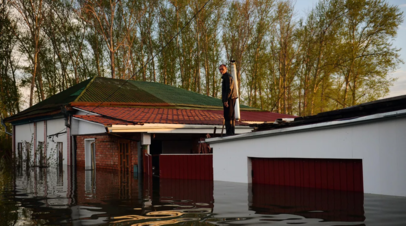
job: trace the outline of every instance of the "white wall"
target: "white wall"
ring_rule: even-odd
[[[36,122],[36,130],[34,127],[34,123],[30,123],[21,125],[15,125],[15,137],[16,135],[15,143],[16,141],[15,148],[17,153],[18,143],[23,141],[25,147],[25,142],[31,143],[31,158],[33,161],[35,151],[34,148],[34,141],[38,148],[38,142],[44,142],[46,139],[47,145],[47,158],[51,156],[50,163],[54,164],[56,160],[57,155],[56,150],[56,146],[57,142],[63,142],[63,164],[66,165],[67,163],[67,152],[68,154],[67,145],[67,135],[66,133],[58,135],[58,137],[54,136],[52,140],[52,138],[45,137],[44,130],[45,128],[44,121]],[[46,136],[57,133],[65,131],[65,121],[62,117],[61,119],[54,119],[46,121],[47,132]],[[34,132],[36,132],[36,143],[34,140]],[[25,149],[22,151],[25,152]]]
[[[102,134],[106,133],[106,131],[104,125],[96,123],[84,121],[76,118],[73,118],[72,121],[72,135],[76,135],[95,134]]]
[[[56,148],[57,142],[63,142],[63,163],[65,166],[68,162],[68,134],[66,133],[65,120],[64,118],[54,119],[45,121],[47,133],[45,137],[44,131],[45,127],[44,121],[36,122],[36,130],[34,127],[34,123],[29,123],[21,125],[16,125],[15,128],[16,139],[15,140],[15,149],[17,153],[18,143],[23,142],[23,157],[25,160],[25,142],[32,143],[31,148],[31,159],[34,160],[34,132],[36,132],[36,145],[38,148],[38,142],[46,142],[47,146],[47,158],[51,158],[49,162],[51,164],[56,164],[58,155]],[[72,135],[92,134],[105,133],[105,128],[103,125],[89,122],[81,121],[73,118],[71,126],[71,131]],[[61,132],[65,132],[65,133],[54,136],[48,139],[48,135],[52,135]]]
[[[57,136],[59,137],[53,136],[53,140],[52,138],[47,138],[47,157],[51,157],[51,162],[53,165],[56,162],[52,162],[57,160],[57,153],[56,146],[57,142],[63,142],[63,164],[66,165],[67,163],[68,152],[67,147],[68,138],[67,133],[63,133],[65,134],[61,134]],[[65,128],[65,120],[66,119],[62,118],[60,119],[48,120],[47,123],[47,135],[50,135],[55,134],[62,131],[66,131]]]
[[[18,157],[18,143],[22,142],[23,144],[23,157],[25,160],[26,156],[26,142],[31,143],[32,145],[30,148],[30,158],[32,159],[34,155],[34,146],[33,148],[34,140],[34,123],[30,123],[28,124],[20,125],[16,125],[15,128],[15,149],[16,157]]]
[[[334,127],[327,127],[317,130],[307,131],[285,134],[282,133],[271,136],[251,139],[240,140],[236,139],[229,142],[214,143],[210,144],[214,151],[213,156],[214,180],[250,183],[250,162],[249,157],[277,158],[308,158],[345,159],[362,159],[364,182],[364,193],[406,196],[406,163],[406,118],[399,118],[389,120],[376,122],[370,122],[366,124],[356,124],[333,128]]]

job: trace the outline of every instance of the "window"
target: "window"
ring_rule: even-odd
[[[29,166],[31,159],[31,143],[27,142],[25,142],[25,146],[26,158],[26,165]]]
[[[46,158],[43,148],[43,142],[38,142],[37,153],[38,154],[38,158],[37,158],[39,162],[38,161],[38,166],[45,166],[45,158]]]
[[[85,175],[85,192],[91,194],[95,194],[96,188],[96,157],[95,159],[96,153],[96,146],[95,139],[93,138],[91,139],[85,139],[85,170],[86,168]]]
[[[96,161],[95,157],[96,155],[95,150],[95,139],[85,139],[85,169],[88,170],[92,170],[96,169]]]
[[[23,158],[22,159],[23,147],[22,142],[19,142],[17,146],[17,158],[18,164],[22,164],[22,160]]]
[[[56,156],[57,174],[57,185],[59,186],[63,186],[63,142],[57,142],[56,147]]]
[[[56,148],[57,154],[57,163],[58,167],[62,168],[63,164],[63,142],[57,142]]]

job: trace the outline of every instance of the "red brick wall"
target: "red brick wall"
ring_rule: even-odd
[[[76,136],[77,151],[76,158],[76,163],[79,168],[85,168],[85,139],[95,139],[96,145],[96,168],[111,169],[115,170],[119,168],[119,155],[118,142],[129,142],[130,144],[131,159],[132,159],[131,165],[138,164],[137,145],[137,140],[139,140],[139,136],[135,135],[131,135],[126,138],[132,139],[131,140],[120,138],[106,134],[104,135],[84,135]]]

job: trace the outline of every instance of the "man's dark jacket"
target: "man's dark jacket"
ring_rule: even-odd
[[[228,101],[230,99],[235,99],[238,97],[237,94],[236,84],[233,79],[231,75],[227,72],[226,73],[222,75],[222,101],[223,103]]]

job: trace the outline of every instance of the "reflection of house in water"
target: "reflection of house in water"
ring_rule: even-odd
[[[250,209],[254,211],[257,214],[293,214],[305,217],[306,218],[318,218],[327,221],[362,222],[365,220],[364,211],[364,197],[363,193],[357,192],[342,191],[322,189],[306,188],[287,186],[280,186],[261,184],[253,184],[250,194]]]
[[[67,206],[72,204],[70,197],[72,190],[72,178],[65,172],[69,171],[65,165],[65,169],[61,170],[57,168],[40,168],[34,167],[17,170],[16,175],[17,178],[15,182],[15,186],[23,193],[27,195],[23,198],[30,199],[34,199],[40,197],[46,197],[42,206],[52,206],[54,205]],[[66,198],[59,198],[64,197]]]
[[[123,180],[127,175],[114,171],[100,169],[89,175],[90,170],[78,169],[71,182],[65,175],[68,170],[65,165],[62,183],[57,182],[61,174],[52,168],[42,169],[35,168],[30,169],[30,176],[23,174],[17,175],[16,184],[19,194],[28,194],[17,197],[31,213],[32,219],[50,219],[49,224],[58,224],[63,218],[63,222],[71,222],[75,225],[104,224],[117,221],[130,222],[140,219],[144,222],[151,216],[151,221],[162,221],[166,219],[152,219],[153,211],[175,211],[185,214],[185,219],[176,219],[171,223],[181,222],[185,220],[198,222],[202,219],[213,218],[214,222],[227,221],[248,220],[252,217],[261,221],[289,221],[296,224],[295,219],[314,219],[327,222],[361,222],[365,219],[364,214],[364,197],[362,193],[282,186],[260,185],[256,184],[250,185],[238,183],[216,182],[209,180],[197,180],[163,179],[156,178],[152,182],[151,177],[137,178],[129,174],[127,178]],[[152,215],[145,215],[150,211]]]
[[[192,180],[170,179],[160,179],[160,202],[172,204],[179,205],[178,209],[184,207],[190,208],[190,206],[200,208],[213,208],[214,204],[213,189],[213,181],[207,180]]]

